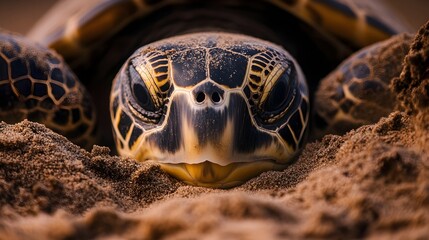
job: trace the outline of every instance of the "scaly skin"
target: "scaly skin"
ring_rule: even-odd
[[[94,142],[95,120],[94,109],[88,94],[83,86],[58,54],[39,45],[32,43],[20,36],[0,31],[0,119],[9,123],[15,123],[26,119],[39,122],[67,137],[73,142],[84,147],[91,147]]]

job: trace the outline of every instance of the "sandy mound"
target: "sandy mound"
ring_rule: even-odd
[[[163,173],[156,164],[138,164],[131,160],[110,156],[108,148],[96,147],[89,154],[41,125],[25,121],[15,125],[0,124],[0,239],[91,239],[95,238],[176,239],[268,239],[299,238],[326,238],[423,239],[429,236],[429,110],[429,24],[419,32],[406,59],[403,73],[393,81],[392,88],[398,95],[399,110],[382,119],[376,124],[364,126],[343,136],[327,135],[322,140],[307,145],[297,162],[282,172],[266,172],[239,187],[228,190],[217,190],[188,186]]]

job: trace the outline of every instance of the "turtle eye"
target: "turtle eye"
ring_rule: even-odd
[[[283,108],[287,101],[288,97],[289,88],[288,79],[288,75],[287,77],[285,73],[275,84],[272,88],[267,98],[263,104],[263,109],[268,112],[275,112],[276,110],[283,109]]]
[[[271,80],[276,82],[271,84],[268,82],[266,83],[264,92],[259,104],[259,109],[258,114],[262,121],[266,123],[273,123],[281,119],[287,113],[290,106],[296,96],[297,90],[297,74],[293,67],[291,66],[284,71],[277,80]]]
[[[156,110],[151,98],[146,87],[142,86],[141,84],[135,83],[132,88],[133,94],[139,105],[145,109],[150,111],[154,111]]]
[[[129,68],[131,87],[132,94],[138,105],[142,108],[147,111],[155,112],[157,110],[150,94],[144,82],[139,73],[135,70],[134,66],[131,65]]]
[[[284,111],[287,107],[289,102],[290,102],[294,95],[294,87],[296,84],[296,76],[295,71],[293,71],[289,70],[285,71],[271,88],[272,89],[267,89],[268,93],[266,98],[263,101],[261,105],[264,112],[269,115],[277,115]]]

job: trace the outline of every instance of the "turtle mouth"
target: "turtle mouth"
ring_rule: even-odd
[[[205,187],[218,188],[231,188],[242,184],[248,180],[266,171],[273,170],[279,171],[285,169],[289,164],[281,164],[277,163],[273,160],[266,159],[253,162],[235,162],[224,166],[208,161],[209,160],[197,164],[177,163],[178,164],[170,163],[161,163],[161,167],[164,171],[188,184]]]

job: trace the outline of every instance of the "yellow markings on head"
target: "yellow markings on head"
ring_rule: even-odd
[[[270,73],[266,78],[266,82],[259,104],[259,108],[263,104],[277,81],[283,74],[286,70],[286,67],[281,64],[276,64],[272,71]]]
[[[182,151],[186,154],[183,155],[187,157],[187,161],[191,159],[195,159],[201,154],[201,150],[198,137],[191,123],[187,117],[184,112],[182,112],[182,116],[181,118],[182,120],[180,129],[182,138],[181,141],[182,145],[181,146]]]
[[[232,156],[233,152],[232,142],[233,140],[235,129],[234,130],[235,127],[233,123],[232,119],[228,119],[226,125],[226,127],[221,137],[219,145],[219,146],[216,147],[218,148],[220,153],[224,153],[223,154],[228,156]]]
[[[274,162],[283,164],[290,161],[291,157],[293,157],[295,153],[295,149],[294,149],[290,146],[289,145],[279,141],[274,141],[270,143],[272,144],[263,145],[255,148],[255,150],[250,154],[254,157],[251,157],[252,161],[268,160],[267,159],[274,161]],[[249,158],[249,156],[243,155],[242,154],[241,158]],[[278,139],[282,139],[279,136]]]
[[[169,61],[163,53],[159,52],[149,52],[149,53],[139,57],[135,58],[131,61],[136,70],[139,74],[143,80],[147,88],[156,107],[161,108],[164,100],[170,87],[170,70]]]
[[[152,99],[157,106],[158,108],[160,105],[160,103],[156,93],[158,92],[158,88],[156,85],[154,77],[153,78],[154,72],[152,68],[151,70],[150,64],[146,63],[147,64],[139,64],[135,65],[135,68],[142,78],[150,94]]]
[[[128,153],[131,157],[135,158],[138,161],[140,161],[155,160],[150,158],[152,155],[154,149],[153,146],[151,146],[145,141],[146,139],[144,134],[141,134],[139,138],[136,140],[134,144],[130,149]]]
[[[247,74],[248,86],[252,94],[251,95],[253,101],[258,104],[258,107],[261,107],[264,102],[277,81],[290,66],[285,61],[290,56],[286,56],[274,50],[267,50],[256,55],[252,57],[251,61],[249,61],[248,69]]]
[[[179,151],[173,154],[169,159],[175,159],[174,162],[178,163],[182,162],[195,163],[200,163],[209,160],[220,165],[226,165],[233,161],[232,157],[233,149],[233,124],[231,119],[227,120],[227,125],[222,135],[221,139],[218,143],[208,142],[202,145],[191,119],[187,118],[190,116],[185,113],[187,112],[182,112],[181,121],[181,126],[180,130],[182,139],[180,141],[182,144]],[[191,94],[187,95],[187,99],[191,102]],[[192,111],[200,111],[195,109]]]

